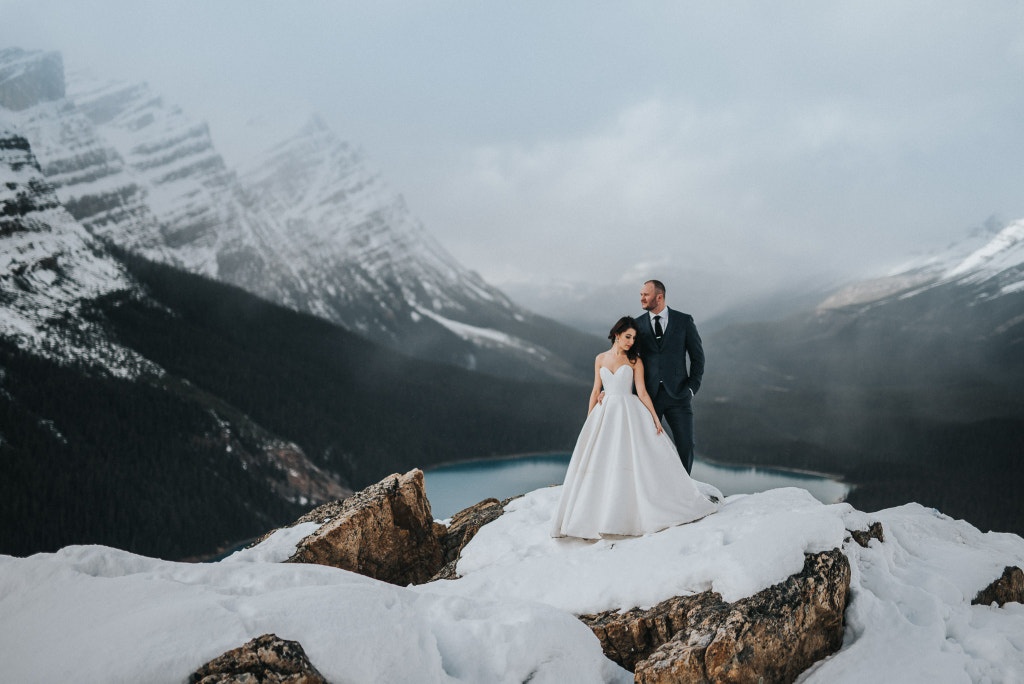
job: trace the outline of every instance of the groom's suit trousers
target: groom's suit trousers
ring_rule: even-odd
[[[678,399],[671,397],[661,385],[656,396],[651,398],[656,412],[662,418],[663,426],[667,425],[672,439],[679,454],[680,459],[688,474],[691,473],[694,457],[694,418],[691,400],[689,396]]]

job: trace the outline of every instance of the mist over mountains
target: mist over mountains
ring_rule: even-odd
[[[858,485],[849,500],[860,508],[879,508],[913,500],[967,519],[983,528],[1024,532],[1024,516],[1016,489],[1024,472],[1019,458],[1024,435],[1024,279],[1024,220],[1005,225],[991,225],[945,250],[913,261],[885,278],[854,284],[828,297],[819,307],[776,321],[732,325],[705,336],[709,368],[699,413],[701,450],[710,457],[739,462],[771,464],[839,473]]]

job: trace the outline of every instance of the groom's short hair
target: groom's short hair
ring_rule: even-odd
[[[666,291],[665,285],[659,280],[652,279],[645,282],[651,284],[652,284],[655,290],[655,295],[660,294],[665,295]]]

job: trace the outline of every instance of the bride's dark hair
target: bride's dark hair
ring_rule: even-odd
[[[639,355],[639,342],[638,335],[639,329],[636,320],[630,316],[622,316],[612,328],[607,338],[614,343],[617,337],[631,328],[637,334],[637,338],[634,343],[626,353],[629,361],[634,363]]]

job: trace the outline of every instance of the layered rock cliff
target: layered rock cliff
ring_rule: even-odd
[[[155,367],[133,351],[119,344],[83,316],[82,307],[99,296],[115,291],[132,289],[134,285],[123,269],[73,218],[60,203],[51,185],[44,177],[28,140],[0,126],[0,303],[3,313],[0,317],[0,334],[25,349],[46,357],[99,364],[116,373],[132,376]]]

